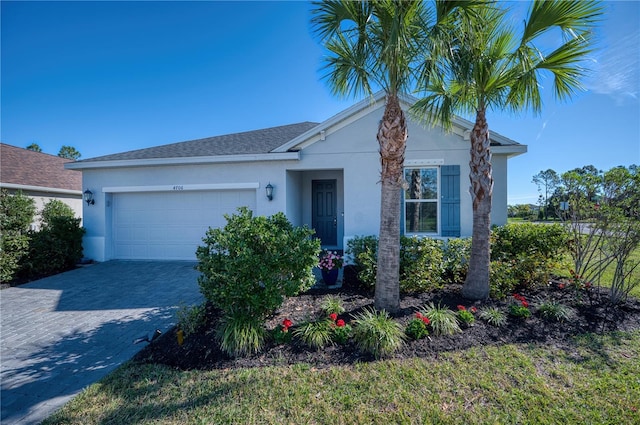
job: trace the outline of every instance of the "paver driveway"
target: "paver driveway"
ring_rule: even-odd
[[[181,303],[192,305],[203,301],[197,282],[198,273],[191,262],[144,262],[111,261],[84,267],[17,287],[0,290],[0,336],[1,424],[37,424],[56,410],[87,386],[103,377],[144,347],[146,343],[132,344],[135,339],[159,329],[164,332],[175,323],[175,311]]]

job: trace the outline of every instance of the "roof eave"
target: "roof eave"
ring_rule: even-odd
[[[65,169],[72,169],[76,170],[110,168],[137,167],[153,166],[176,165],[215,164],[226,163],[276,161],[300,160],[300,156],[299,152],[286,152],[282,153],[253,154],[208,156],[192,157],[164,158],[137,159],[127,160],[110,160],[92,161],[90,160],[65,164]]]

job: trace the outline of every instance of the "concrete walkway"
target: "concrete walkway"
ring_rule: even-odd
[[[17,287],[0,290],[0,399],[2,424],[37,424],[54,412],[84,388],[102,378],[143,348],[147,343],[133,344],[135,339],[159,329],[165,333],[175,322],[175,312],[181,303],[192,305],[203,301],[197,282],[198,272],[194,270],[195,263],[183,262],[137,262],[112,261],[84,267]]]

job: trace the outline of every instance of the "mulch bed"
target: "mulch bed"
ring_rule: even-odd
[[[532,304],[532,316],[525,320],[509,317],[506,325],[499,328],[490,325],[476,316],[475,324],[452,336],[432,336],[416,341],[409,341],[390,357],[394,359],[420,358],[437,359],[440,353],[466,349],[476,346],[498,345],[516,343],[531,343],[548,345],[570,350],[573,336],[588,332],[602,332],[616,330],[627,331],[640,329],[640,300],[632,299],[615,307],[608,304],[606,289],[592,288],[590,296],[583,292],[579,298],[573,289],[567,288],[560,289],[556,282],[535,290],[519,292]],[[278,345],[270,341],[261,353],[243,358],[230,358],[218,348],[213,329],[220,315],[216,310],[208,306],[205,324],[185,339],[183,345],[178,345],[175,327],[152,342],[135,356],[134,361],[142,363],[157,363],[184,370],[201,370],[258,367],[305,363],[318,368],[372,361],[372,357],[358,352],[352,342],[342,345],[331,345],[319,350],[309,349],[295,339],[289,344]],[[373,294],[349,281],[340,289],[317,288],[287,300],[266,325],[271,330],[288,318],[296,325],[306,320],[321,317],[321,302],[327,296],[340,296],[347,311],[339,316],[348,323],[353,314],[373,306]],[[492,306],[502,308],[505,313],[510,300],[497,301],[491,300],[472,303],[460,296],[461,285],[448,285],[444,289],[430,293],[403,295],[401,299],[401,310],[392,317],[404,326],[413,318],[417,309],[431,302],[456,310],[456,305],[475,306],[479,310]],[[570,321],[554,322],[543,319],[536,313],[535,304],[538,299],[557,300],[572,308],[575,314]]]

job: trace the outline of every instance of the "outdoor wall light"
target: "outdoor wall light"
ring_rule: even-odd
[[[93,198],[93,192],[92,192],[88,189],[86,189],[83,193],[83,198],[87,205],[94,205],[95,203],[94,199]]]
[[[265,188],[266,192],[266,196],[270,202],[273,198],[273,191],[274,187],[270,184],[272,183],[268,183]]]

